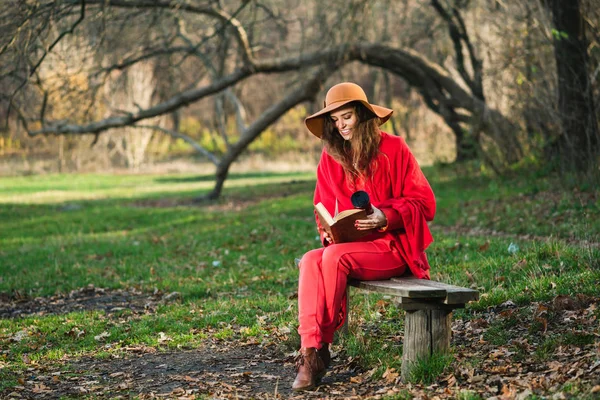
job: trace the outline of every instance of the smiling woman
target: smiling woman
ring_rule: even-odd
[[[349,140],[352,138],[352,134],[353,130],[358,122],[355,107],[353,106],[347,106],[335,111],[331,112],[330,117],[336,128],[344,139],[345,140]]]
[[[429,278],[429,265],[424,251],[433,240],[426,223],[432,220],[435,212],[435,199],[431,188],[414,157],[404,140],[381,131],[379,127],[392,115],[392,110],[369,103],[363,89],[354,83],[345,82],[334,86],[328,91],[324,108],[306,119],[306,126],[314,135],[322,139],[324,147],[317,170],[317,181],[314,196],[314,204],[321,204],[332,215],[354,208],[351,200],[353,193],[363,190],[371,201],[372,211],[365,219],[356,219],[354,229],[369,232],[354,242],[336,243],[316,218],[323,248],[308,251],[299,262],[298,314],[301,345],[298,362],[298,372],[292,388],[297,391],[313,389],[324,374],[330,362],[329,345],[333,342],[334,332],[342,326],[346,318],[345,295],[347,279],[373,280],[386,279],[408,273],[418,278]]]

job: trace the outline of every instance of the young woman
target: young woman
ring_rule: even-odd
[[[369,195],[373,211],[365,220],[356,220],[355,227],[360,230],[373,230],[368,235],[354,242],[335,244],[316,219],[323,247],[306,252],[299,264],[299,287],[298,291],[300,350],[297,375],[292,388],[297,391],[313,389],[324,374],[330,362],[329,344],[333,341],[334,332],[343,325],[346,317],[345,298],[347,279],[373,280],[384,279],[409,273],[418,278],[429,279],[429,265],[424,251],[432,241],[427,222],[433,219],[435,212],[435,199],[431,188],[413,155],[403,139],[380,131],[379,126],[388,120],[393,110],[370,104],[362,88],[354,83],[345,82],[334,86],[327,93],[324,108],[306,119],[305,123],[310,132],[322,140],[324,147],[318,167],[314,203],[322,202],[331,215],[352,208],[351,195],[360,189]]]

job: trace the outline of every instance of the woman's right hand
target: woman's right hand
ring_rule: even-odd
[[[334,242],[333,241],[328,232],[324,231],[323,233],[323,237],[324,241],[325,241],[330,244]]]

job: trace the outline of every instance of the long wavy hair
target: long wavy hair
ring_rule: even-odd
[[[348,104],[353,107],[357,117],[357,121],[351,140],[346,140],[341,136],[336,127],[334,122],[329,115],[324,117],[324,128],[322,137],[326,150],[337,162],[341,164],[346,173],[351,177],[355,183],[357,179],[369,177],[375,168],[374,161],[378,154],[378,150],[381,137],[379,126],[380,122],[379,118],[368,109],[361,102],[353,102]]]

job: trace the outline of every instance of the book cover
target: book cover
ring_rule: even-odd
[[[361,219],[366,219],[367,215],[365,209],[351,209],[343,211],[332,217],[323,204],[320,202],[314,206],[318,217],[322,227],[328,232],[334,243],[341,243],[350,242],[370,234],[373,230],[357,230],[354,225],[354,221]]]

